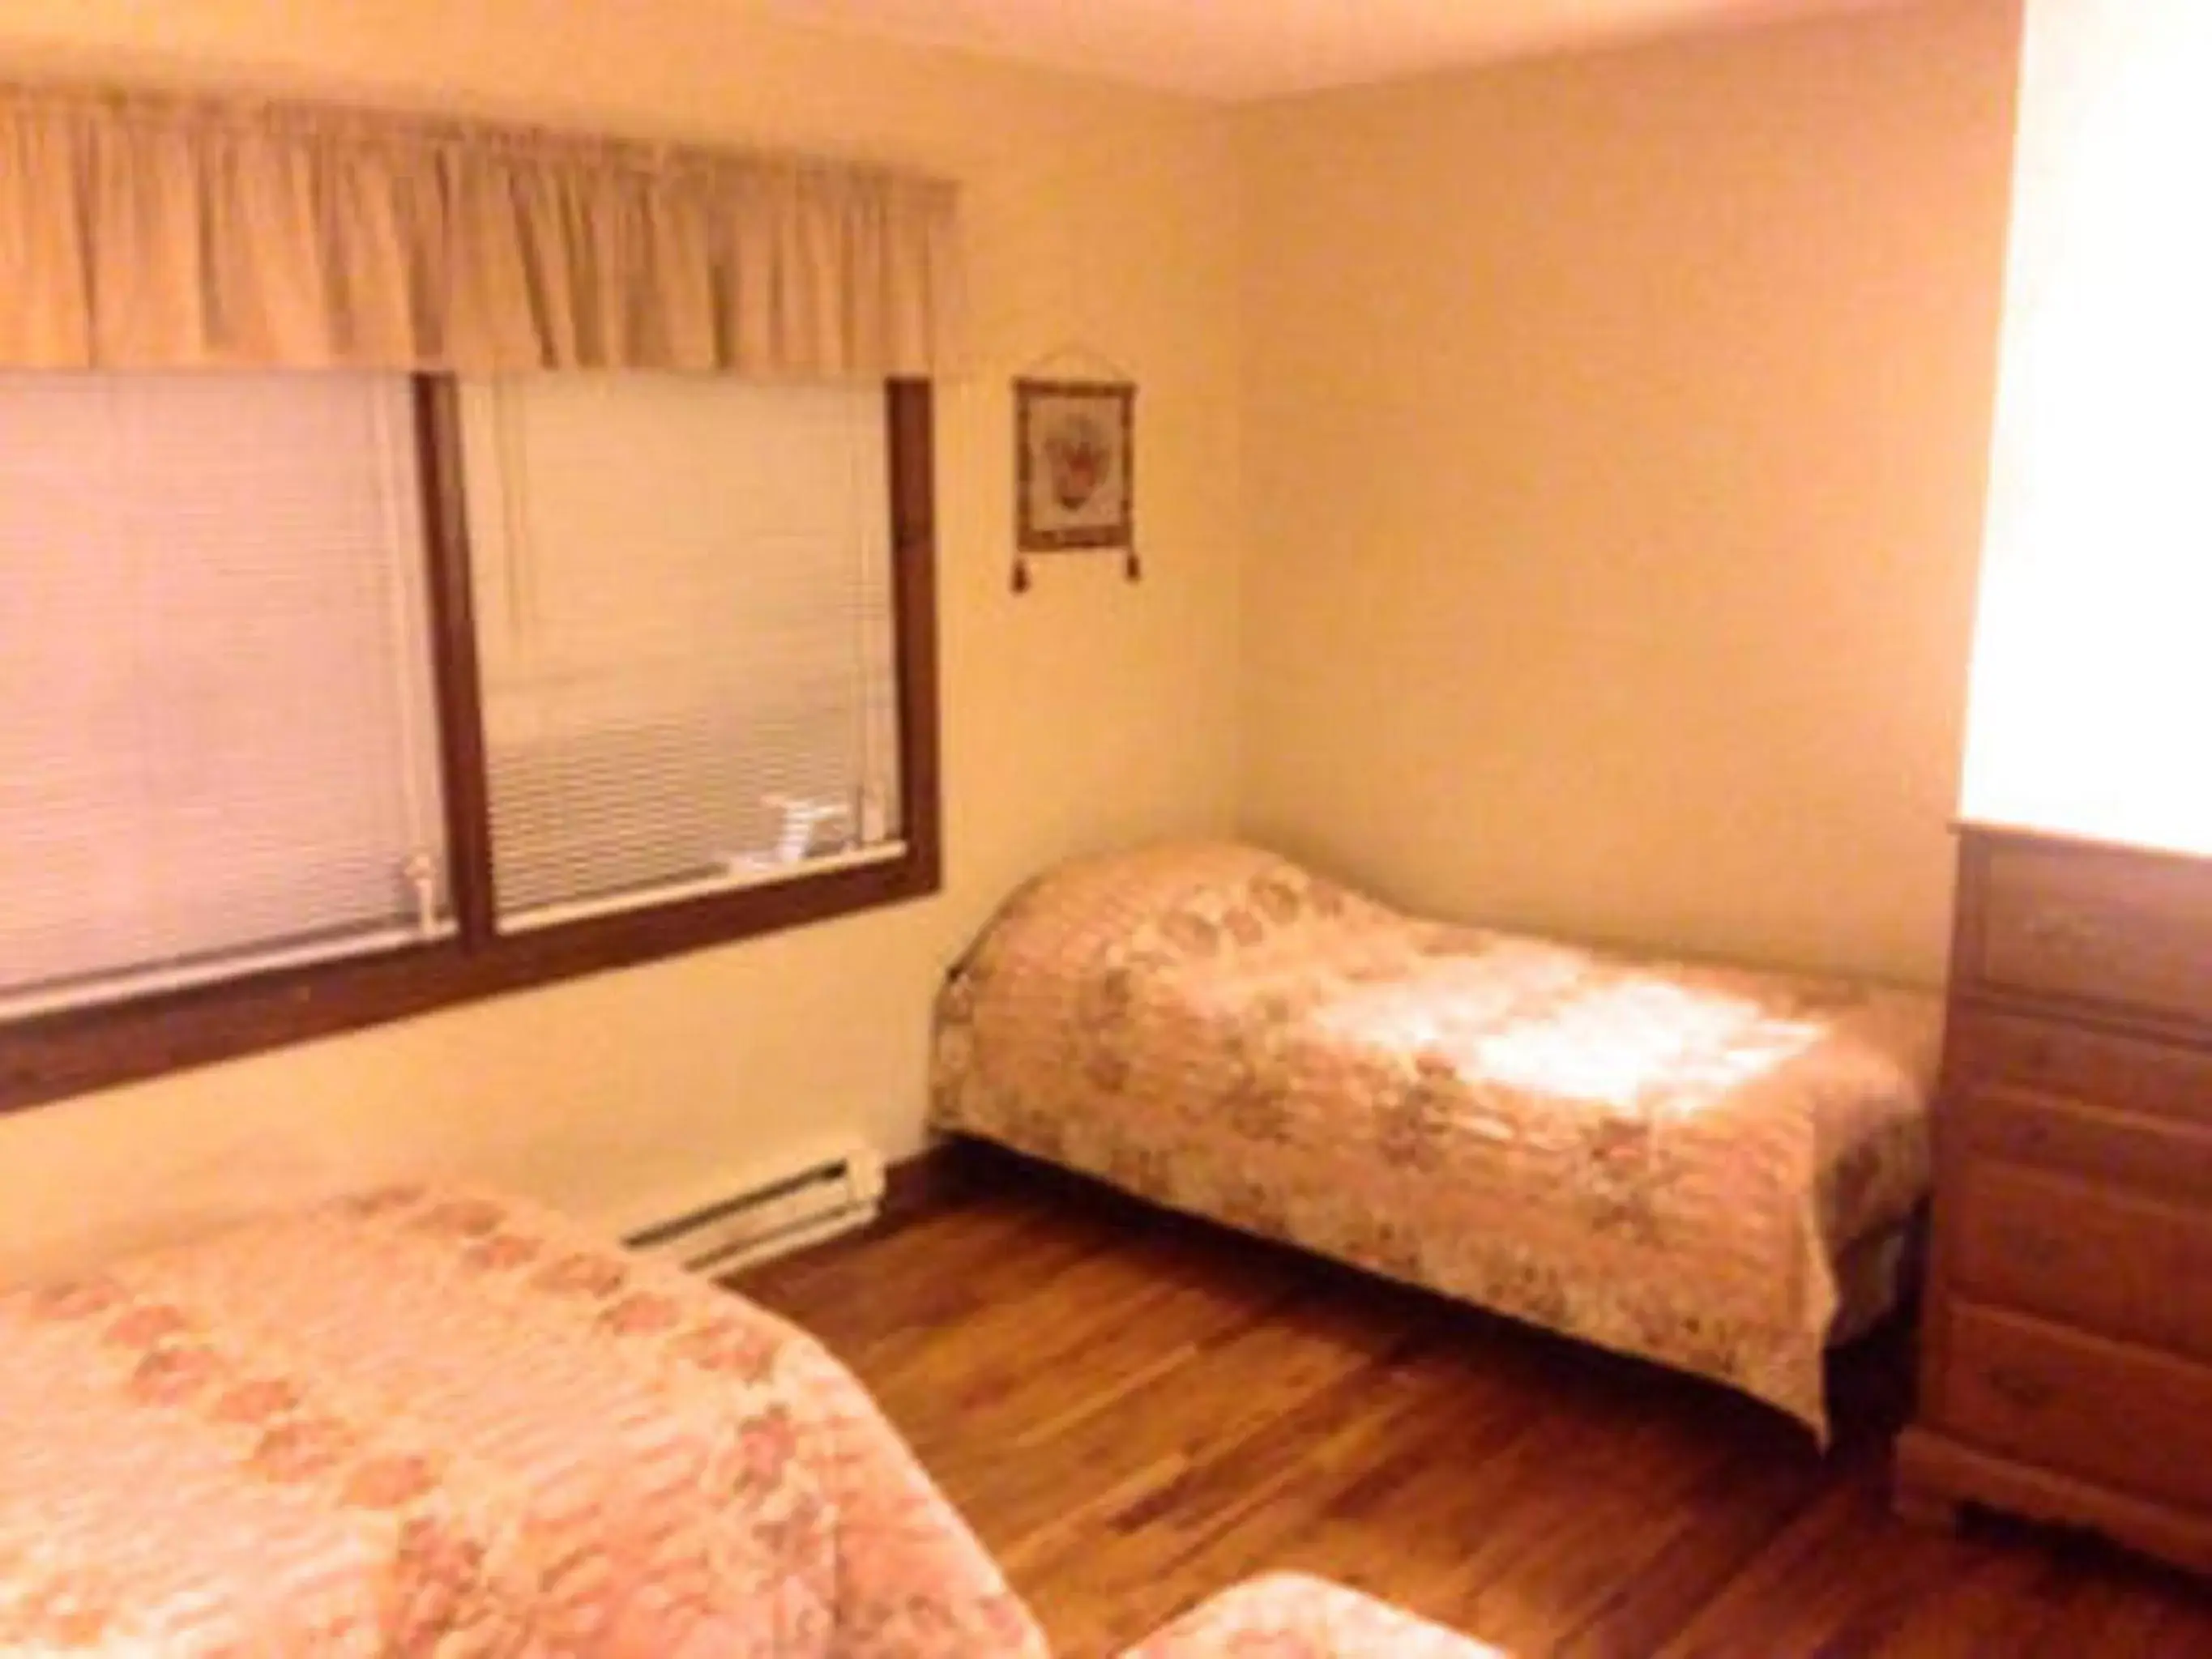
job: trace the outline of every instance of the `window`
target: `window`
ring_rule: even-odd
[[[442,814],[428,658],[421,508],[407,383],[365,376],[0,376],[0,842],[7,872],[0,917],[0,1018],[85,1005],[295,962],[404,945],[446,931]]]
[[[769,386],[706,376],[563,375],[468,384],[341,374],[126,375],[0,374],[0,1109],[932,891],[938,884],[929,395],[927,385]]]
[[[730,380],[629,374],[547,377],[468,388],[463,401],[497,913],[503,927],[535,927],[777,876],[823,856],[880,857],[896,853],[899,799],[886,433],[880,392],[838,387],[767,387]]]

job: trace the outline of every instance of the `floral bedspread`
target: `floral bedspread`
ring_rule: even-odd
[[[100,1274],[0,1296],[0,1652],[175,1656],[639,1656],[641,1659],[1042,1656],[1042,1638],[992,1565],[854,1381],[808,1338],[736,1297],[616,1250],[513,1200],[398,1188],[137,1260]]]
[[[1720,1380],[1826,1430],[1822,1355],[1838,1301],[1837,1257],[1911,1216],[1929,1185],[1927,1115],[1941,1035],[1935,999],[1841,982],[1640,959],[1407,917],[1248,846],[1207,844],[1152,848],[1068,866],[1018,893],[947,981],[937,1013],[933,1121],[1101,1177],[1141,1196],[1305,1247],[1605,1346]]]
[[[1345,1587],[1299,1573],[1279,1572],[1242,1583],[1194,1609],[1121,1655],[1121,1659],[1512,1659],[1510,1656]]]

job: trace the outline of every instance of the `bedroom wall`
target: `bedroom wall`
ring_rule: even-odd
[[[921,1142],[929,1001],[940,971],[1012,883],[1066,853],[1149,835],[1226,828],[1234,814],[1240,454],[1237,160],[1226,118],[1196,106],[923,51],[873,46],[759,22],[722,0],[633,0],[617,8],[549,0],[216,1],[152,7],[133,0],[15,0],[0,13],[0,75],[93,75],[343,95],[633,131],[818,149],[943,171],[964,183],[975,368],[940,396],[941,617],[949,882],[939,899],[0,1119],[0,1270],[49,1267],[258,1206],[416,1169],[487,1179],[529,1190],[589,1217],[617,1218],[817,1135],[856,1132],[896,1157]],[[1021,600],[1009,595],[1011,374],[1069,342],[1111,356],[1144,383],[1143,585],[1127,586],[1114,560],[1059,561]]]
[[[1936,0],[1865,17],[1703,37],[1302,100],[1264,109],[1248,122],[1249,486],[1243,812],[1254,833],[1419,908],[1600,938],[1932,983],[1942,971],[1969,640],[1994,382],[2018,18],[2014,0]]]

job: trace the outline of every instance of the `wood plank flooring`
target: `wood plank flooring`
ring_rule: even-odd
[[[860,1374],[1008,1571],[1065,1656],[1107,1655],[1227,1583],[1273,1567],[1313,1571],[1382,1595],[1518,1656],[1960,1656],[2212,1655],[2212,1595],[2197,1584],[2089,1542],[1979,1520],[1955,1537],[1911,1529],[1887,1512],[1888,1442],[1906,1407],[1906,1333],[1890,1329],[1838,1360],[1838,1444],[1826,1457],[1781,1416],[1708,1386],[1142,1206],[1029,1166],[988,1158],[960,1197],[878,1233],[756,1270],[738,1288],[814,1329]]]

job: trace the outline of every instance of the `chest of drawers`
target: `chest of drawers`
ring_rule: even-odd
[[[1924,1308],[1919,1411],[1898,1445],[1897,1501],[1905,1514],[1942,1522],[1965,1501],[2093,1528],[2195,1570],[2212,1573],[2212,861],[1985,830],[1964,831],[1945,1054],[1936,1124],[1934,1269]]]

